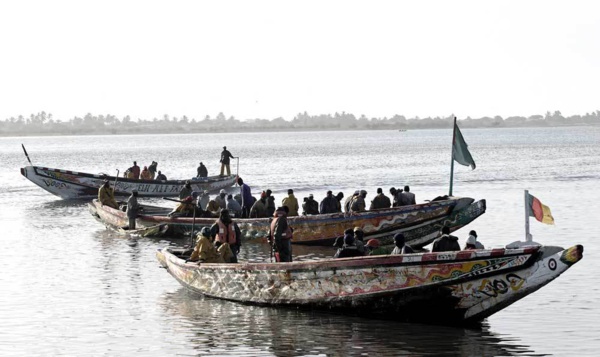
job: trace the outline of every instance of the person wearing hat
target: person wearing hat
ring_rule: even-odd
[[[141,208],[137,200],[138,195],[138,191],[133,190],[131,195],[128,199],[127,204],[126,213],[129,222],[128,229],[132,230],[136,229],[136,221],[135,219],[138,215],[139,211]]]
[[[414,251],[410,246],[405,244],[405,238],[403,234],[402,233],[398,233],[394,235],[394,241],[395,247],[391,253],[392,255],[407,254],[414,253]]]
[[[354,195],[350,196],[346,199],[344,204],[345,212],[351,212],[351,205],[355,198],[360,194],[360,190],[356,190],[353,194]]]
[[[259,201],[258,199],[253,205],[250,210],[250,215],[248,215],[252,218],[264,218],[268,217],[267,200],[266,192],[262,191]]]
[[[162,174],[163,173],[159,170],[155,180],[160,181],[158,180],[162,181],[166,181],[167,179],[166,175]]]
[[[224,176],[224,169],[226,168],[227,172],[227,176],[231,176],[230,167],[230,158],[234,158],[231,153],[227,150],[226,146],[224,146],[221,155],[220,163],[221,161],[221,167],[220,176]]]
[[[197,242],[195,248],[192,253],[190,257],[186,262],[216,263],[225,263],[225,260],[211,241],[211,231],[209,227],[203,227],[197,235]],[[231,256],[228,256],[229,260],[231,259]],[[230,255],[232,250],[229,250]],[[223,249],[224,252],[227,249]]]
[[[192,195],[192,191],[191,182],[188,180],[187,180],[182,188],[179,193],[179,199],[181,200],[183,200],[187,197]]]
[[[289,225],[287,218],[288,213],[286,212],[285,207],[278,207],[274,214],[274,218],[271,222],[268,236],[268,240],[272,248],[279,256],[278,262],[292,262],[292,249],[291,242],[293,233],[293,229]]]
[[[226,207],[226,191],[223,189],[221,189],[218,196],[216,197],[215,198],[216,203],[219,205],[220,209],[225,209]]]
[[[365,200],[367,193],[368,192],[364,190],[360,190],[359,194],[352,200],[350,206],[350,210],[353,212],[362,212],[366,210],[366,204]]]
[[[380,246],[380,241],[377,239],[370,239],[366,244],[365,246],[368,252],[368,255],[386,255],[388,254],[388,250]]]
[[[458,237],[450,235],[450,229],[448,226],[444,226],[441,231],[442,235],[440,238],[436,239],[433,243],[432,252],[456,251],[461,251],[458,241]]]
[[[115,199],[114,194],[114,189],[111,188],[108,180],[104,180],[103,185],[99,188],[98,195],[98,201],[103,205],[105,205],[115,209],[119,209],[118,203]]]
[[[299,208],[298,202],[294,194],[292,189],[288,189],[288,196],[283,199],[282,202],[282,206],[287,206],[289,210],[288,216],[298,216],[298,212]]]
[[[266,196],[267,212],[267,217],[272,217],[274,213],[276,208],[275,203],[275,199],[273,195],[272,197],[272,191],[268,188],[265,192]]]
[[[363,254],[358,249],[355,243],[355,239],[354,235],[350,234],[344,234],[344,243],[343,247],[338,249],[333,258],[345,258],[362,256]]]
[[[225,262],[238,263],[237,256],[239,253],[241,245],[241,232],[237,224],[232,219],[227,209],[225,209],[220,212],[220,216],[210,228],[210,234],[213,239],[214,237],[215,245],[219,250],[227,248],[221,248],[221,245],[227,244],[230,247],[232,254],[231,260]]]
[[[485,249],[482,243],[480,243],[477,239],[477,235],[476,231],[472,230],[469,232],[469,236],[467,239],[466,244],[464,250],[474,250]]]
[[[389,198],[384,194],[383,193],[382,188],[378,188],[377,190],[377,194],[373,199],[370,206],[369,210],[388,208],[392,207],[391,206],[391,202]]]
[[[197,169],[197,177],[200,178],[204,178],[208,177],[208,174],[206,166],[201,162],[200,161],[199,166]]]
[[[336,198],[336,197],[333,196],[332,191],[327,191],[326,196],[320,203],[319,208],[319,213],[322,214],[326,214],[333,213],[337,212],[337,206],[338,202]]]
[[[302,205],[304,215],[318,215],[319,213],[319,205],[317,201],[314,198],[313,194],[310,194],[304,201]]]

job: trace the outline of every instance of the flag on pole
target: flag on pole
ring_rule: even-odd
[[[452,154],[455,161],[465,166],[470,166],[473,170],[477,167],[468,149],[468,145],[466,144],[458,126],[455,121],[454,127],[453,150]]]
[[[528,204],[528,210],[529,216],[535,217],[535,219],[543,223],[553,225],[554,223],[554,219],[548,206],[542,204],[537,198],[530,194],[529,193],[527,198]]]

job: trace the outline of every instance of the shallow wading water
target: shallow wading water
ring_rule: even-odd
[[[156,261],[155,250],[168,245],[186,245],[187,240],[126,239],[105,228],[88,214],[85,201],[62,201],[20,176],[19,168],[28,164],[19,144],[24,143],[34,164],[85,172],[114,174],[131,166],[134,159],[142,166],[154,161],[169,178],[187,178],[195,175],[198,162],[205,162],[211,175],[217,172],[220,149],[226,144],[234,156],[241,156],[239,172],[256,196],[269,187],[279,203],[289,187],[294,189],[299,200],[311,193],[320,201],[328,189],[349,194],[357,189],[366,189],[368,202],[378,189],[410,185],[419,202],[448,193],[451,130],[263,133],[66,137],[0,138],[0,221],[4,246],[3,270],[0,276],[0,355],[172,355],[246,355],[250,356],[343,355],[596,355],[600,345],[600,328],[596,322],[600,312],[600,294],[593,275],[600,267],[598,262],[600,161],[600,127],[575,127],[567,128],[489,129],[462,130],[477,165],[476,171],[459,165],[455,169],[454,195],[487,200],[487,213],[457,233],[463,246],[469,229],[476,229],[485,247],[499,247],[524,237],[523,189],[527,189],[551,208],[557,225],[549,226],[531,220],[533,239],[544,244],[564,246],[584,244],[584,259],[547,286],[484,321],[479,329],[410,324],[302,310],[251,306],[195,296],[186,292]],[[293,247],[297,259],[334,254],[330,247]],[[246,244],[242,249],[242,259],[269,260],[265,246]],[[155,199],[147,202],[169,206],[170,202]]]

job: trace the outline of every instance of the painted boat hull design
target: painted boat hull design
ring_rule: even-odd
[[[383,244],[393,244],[393,236],[399,232],[403,232],[407,243],[417,248],[427,245],[439,236],[441,228],[446,224],[453,231],[465,226],[485,212],[485,200],[475,201],[471,198],[457,198],[453,198],[421,204],[355,213],[341,213],[307,216],[289,217],[289,223],[294,229],[293,242],[297,244],[328,245],[332,244],[336,237],[343,235],[345,229],[360,226],[365,233],[365,241],[376,237]],[[146,206],[143,214],[136,218],[136,226],[147,227],[166,224],[176,232],[189,234],[193,224],[197,231],[204,226],[212,226],[216,218],[167,217],[165,209],[158,215],[159,207]],[[255,240],[266,241],[270,224],[270,218],[258,218],[256,219],[235,219],[242,232],[244,240],[249,241]],[[88,205],[91,213],[105,224],[115,227],[122,227],[128,225],[128,220],[124,212],[107,207],[95,200]]]
[[[105,175],[100,175],[35,166],[28,166],[21,169],[21,174],[26,178],[47,191],[64,199],[70,199],[93,198],[98,196],[98,190],[104,180],[109,179],[112,188],[116,177]],[[118,177],[114,196],[129,196],[133,190],[137,190],[140,197],[177,197],[186,180],[167,180],[163,181],[151,180],[137,180]],[[203,181],[190,179],[193,191],[215,191],[232,186],[235,182],[236,175],[226,176],[227,177],[212,176]]]
[[[254,304],[293,306],[339,311],[345,313],[393,318],[400,320],[442,323],[472,323],[480,321],[539,289],[557,277],[582,258],[583,247],[578,245],[567,249],[549,246],[531,246],[518,249],[497,249],[489,250],[378,256],[286,263],[203,264],[187,263],[177,255],[177,249],[164,248],[157,251],[157,258],[173,277],[189,290],[210,297]]]

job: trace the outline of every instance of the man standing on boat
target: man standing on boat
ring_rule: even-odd
[[[321,202],[320,204],[319,211],[320,214],[326,214],[338,212],[337,207],[338,207],[338,203],[337,198],[333,196],[332,191],[327,191],[326,196]]]
[[[272,217],[274,213],[276,208],[275,205],[275,199],[273,195],[272,197],[272,191],[269,189],[267,189],[265,193],[266,193],[267,211],[267,217]]]
[[[242,200],[241,207],[242,214],[241,218],[248,218],[251,208],[254,203],[254,199],[251,193],[251,189],[248,185],[244,183],[243,179],[240,177],[237,182],[240,187],[240,195]]]
[[[369,207],[370,210],[386,208],[390,208],[391,206],[391,202],[389,198],[385,195],[383,193],[382,188],[378,188],[377,190],[377,194],[371,202],[370,209]]]
[[[359,195],[354,198],[351,202],[350,206],[350,210],[353,212],[362,212],[366,210],[366,205],[365,201],[367,193],[368,192],[364,190],[360,190]]]
[[[140,177],[140,167],[138,166],[136,161],[134,161],[133,164],[133,166],[129,168],[129,169],[133,176],[133,179],[139,179]]]
[[[458,237],[450,235],[450,229],[447,225],[442,228],[442,236],[434,241],[433,244],[432,252],[456,251],[461,251],[460,246],[458,242]]]
[[[404,186],[404,192],[400,193],[400,204],[401,206],[412,205],[416,204],[415,195],[414,193],[410,192],[410,188],[408,185]]]
[[[292,251],[291,242],[293,229],[289,225],[287,219],[287,213],[284,207],[278,207],[274,214],[274,218],[271,222],[269,234],[269,242],[273,248],[279,255],[280,262],[292,262]]]
[[[119,209],[118,204],[114,197],[114,189],[111,188],[108,180],[105,180],[103,185],[100,188],[98,192],[98,201],[103,205],[105,205],[115,209]]]
[[[286,215],[288,216],[298,216],[298,212],[299,208],[298,202],[295,196],[294,197],[293,189],[288,189],[288,196],[286,197],[282,200],[282,204],[283,206],[287,206],[290,212]]]
[[[129,222],[128,229],[132,230],[136,229],[136,223],[135,219],[139,213],[140,207],[137,200],[138,194],[137,190],[133,190],[132,193],[127,202],[126,214],[128,218]]]
[[[226,168],[227,172],[227,176],[231,176],[230,169],[230,158],[234,158],[231,153],[227,150],[226,146],[224,146],[221,155],[220,163],[221,161],[221,167],[220,176],[224,176],[224,169]]]

